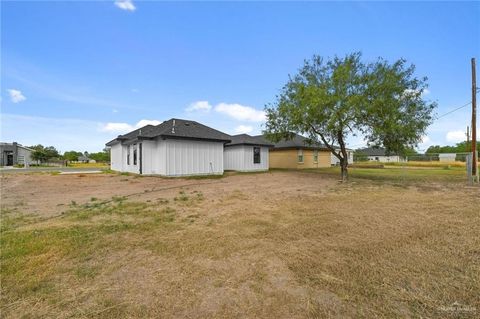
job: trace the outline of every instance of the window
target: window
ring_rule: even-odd
[[[135,143],[133,146],[133,165],[137,165],[137,148]]]
[[[305,162],[304,161],[303,150],[301,149],[299,149],[297,154],[298,158],[298,162],[301,163]]]
[[[127,165],[130,165],[130,146],[131,145],[127,146],[127,155],[126,159],[127,161]]]
[[[254,164],[258,164],[261,163],[261,154],[260,147],[253,147],[253,162]]]
[[[314,150],[313,157],[313,159],[314,163],[318,163],[318,150]]]

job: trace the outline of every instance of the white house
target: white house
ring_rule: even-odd
[[[231,141],[231,136],[201,124],[194,121],[178,119],[171,119],[156,126],[149,125],[120,136],[106,144],[111,148],[111,169],[116,171],[143,174],[152,174],[168,176],[177,176],[223,174],[224,170],[224,144]]]
[[[225,144],[224,153],[224,166],[225,170],[248,171],[263,171],[269,169],[269,148],[274,146],[261,136],[255,136],[255,137],[245,134],[241,134],[239,135],[231,136],[231,142]]]
[[[392,153],[391,154],[387,154],[385,149],[384,148],[376,147],[368,147],[370,148],[366,148],[358,150],[357,151],[358,153],[366,156],[369,162],[370,161],[375,161],[384,163],[393,162],[404,162],[405,158],[396,154]]]
[[[354,151],[350,149],[346,149],[347,152],[348,164],[352,164],[353,162],[353,157]],[[336,166],[340,165],[340,161],[332,152],[331,155],[331,164],[332,166]],[[337,150],[335,151],[340,153],[342,151],[339,149],[335,149]]]

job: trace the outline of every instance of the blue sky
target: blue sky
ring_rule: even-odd
[[[391,61],[403,57],[417,66],[417,76],[429,76],[429,92],[425,98],[439,103],[438,115],[471,101],[470,59],[475,56],[480,66],[480,2],[474,2],[338,2],[163,2],[118,0],[121,2],[107,1],[43,2],[11,1],[1,3],[1,141],[16,141],[25,145],[39,144],[53,145],[61,150],[100,151],[111,138],[146,123],[166,120],[173,117],[194,119],[228,133],[247,132],[254,134],[261,131],[264,105],[272,102],[290,74],[294,74],[306,59],[316,54],[328,57],[361,51],[366,62],[381,56]],[[419,149],[424,149],[432,144],[452,144],[463,139],[466,127],[470,121],[470,106],[437,120],[430,128]],[[348,140],[351,148],[363,145],[361,137],[353,137]]]

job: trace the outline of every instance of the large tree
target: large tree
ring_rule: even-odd
[[[110,153],[109,149],[104,148],[102,152],[92,153],[89,154],[89,157],[93,159],[98,162],[109,162],[110,160]]]
[[[32,159],[40,162],[44,162],[53,159],[57,159],[61,157],[57,149],[53,146],[44,147],[43,145],[39,144],[34,146],[30,146],[30,148],[34,150],[33,151],[31,155]]]
[[[426,152],[427,154],[444,153],[463,153],[470,152],[471,150],[471,142],[464,141],[459,143],[458,143],[454,146],[446,146],[434,145],[429,147]],[[480,149],[480,141],[477,141],[477,149]]]
[[[361,53],[353,53],[342,58],[338,57],[328,60],[316,55],[311,60],[307,60],[297,74],[290,78],[277,97],[275,102],[265,107],[267,119],[265,132],[270,140],[275,141],[292,138],[294,132],[307,136],[312,143],[323,143],[340,161],[343,182],[348,179],[348,159],[345,140],[351,135],[362,134],[369,144],[383,146],[390,152],[403,153],[420,141],[432,119],[432,113],[436,105],[423,99],[422,95],[427,87],[427,79],[414,77],[415,66],[407,64],[405,60],[401,59],[391,64],[382,59],[367,64],[361,61]]]
[[[82,155],[82,153],[81,152],[73,151],[68,151],[64,153],[63,158],[68,161],[78,161],[78,157]]]

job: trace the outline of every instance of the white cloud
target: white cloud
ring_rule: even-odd
[[[134,129],[133,126],[127,123],[106,123],[101,127],[101,131],[105,132],[118,133],[126,133],[133,130]]]
[[[135,11],[136,9],[135,5],[134,5],[132,0],[116,0],[114,3],[117,7],[123,10],[130,11]]]
[[[417,95],[419,92],[419,90],[408,89],[406,90],[405,90],[403,95],[406,96],[410,95],[413,96]],[[421,97],[425,97],[425,96],[430,94],[430,90],[429,90],[425,88],[425,90],[424,88],[421,94]]]
[[[446,140],[449,142],[453,142],[456,143],[461,142],[466,140],[466,133],[460,130],[455,130],[457,131],[451,131],[447,132],[446,136]]]
[[[114,133],[118,134],[127,133],[136,129],[143,127],[147,125],[157,125],[161,123],[161,121],[155,120],[150,120],[142,119],[134,125],[129,124],[127,123],[111,122],[101,125],[100,130],[103,132],[107,132]]]
[[[235,128],[235,133],[238,134],[242,134],[251,133],[253,131],[253,127],[252,126],[240,125]]]
[[[417,149],[417,151],[421,152],[425,152],[428,148],[429,147],[434,144],[432,140],[429,136],[425,135],[423,136],[422,136],[421,140],[418,144]]]
[[[257,122],[261,122],[265,120],[265,112],[261,111],[249,106],[246,106],[234,103],[235,104],[220,103],[215,107],[215,111],[225,114],[237,120],[246,121]]]
[[[198,101],[191,104],[190,105],[186,110],[188,112],[202,111],[203,112],[209,112],[212,108],[208,101]]]
[[[26,98],[22,93],[20,90],[12,89],[7,89],[8,92],[11,100],[14,103],[18,103],[26,100]]]
[[[140,128],[147,125],[153,125],[155,126],[160,124],[163,122],[156,120],[149,120],[141,119],[135,126],[135,128]]]
[[[431,140],[428,136],[423,136],[421,140],[421,143],[419,144],[428,144],[432,141]]]
[[[187,113],[198,112],[209,113],[212,109],[219,113],[226,115],[234,119],[239,121],[262,122],[266,120],[265,112],[261,110],[258,110],[252,107],[243,105],[236,103],[219,103],[214,107],[207,101],[196,101],[189,105],[185,110]]]

